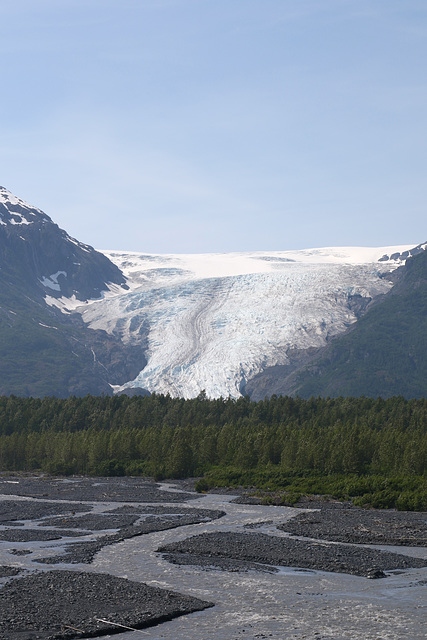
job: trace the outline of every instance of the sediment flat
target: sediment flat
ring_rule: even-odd
[[[55,516],[59,514],[63,517],[74,514],[78,512],[87,512],[93,508],[89,505],[85,505],[75,502],[67,502],[67,504],[59,502],[48,502],[39,500],[35,501],[27,500],[0,500],[0,525],[15,525],[23,520],[33,520],[48,516]],[[0,479],[0,494],[5,495],[3,486]]]
[[[64,537],[70,537],[72,538],[87,535],[87,532],[64,530],[53,530],[31,529],[27,528],[23,529],[14,528],[0,531],[0,540],[11,542],[51,541],[60,540]]]
[[[160,547],[158,551],[164,554],[166,559],[175,564],[193,564],[203,567],[209,567],[220,559],[225,560],[232,566],[232,559],[240,563],[234,567],[235,571],[242,562],[255,563],[262,565],[293,567],[349,574],[371,578],[385,577],[385,571],[423,567],[427,566],[427,561],[398,554],[350,545],[322,543],[256,533],[219,532],[191,537],[185,540]],[[195,557],[197,562],[191,562]]]
[[[366,510],[358,508],[333,508],[325,504],[321,509],[313,512],[303,512],[277,528],[294,535],[344,543],[404,546],[427,546],[427,513],[403,512],[384,510]]]
[[[124,502],[173,503],[195,499],[199,497],[193,493],[178,493],[161,490],[158,484],[149,479],[125,477],[90,478],[86,477],[74,477],[70,479],[57,478],[44,476],[29,476],[21,475],[17,476],[0,477],[0,495],[10,495],[37,498],[42,498],[46,500],[62,500]]]
[[[0,604],[0,640],[68,640],[85,636],[95,637],[126,630],[122,627],[142,629],[168,620],[213,606],[211,603],[171,591],[152,587],[125,579],[103,574],[68,571],[52,571],[39,573],[16,579],[5,585],[1,591]]]
[[[15,576],[19,574],[20,572],[18,568],[7,566],[0,566],[0,578]]]

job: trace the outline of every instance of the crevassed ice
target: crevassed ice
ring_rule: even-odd
[[[288,363],[288,350],[323,346],[329,337],[344,331],[356,319],[348,304],[349,296],[373,297],[389,290],[392,284],[381,276],[402,262],[377,262],[386,253],[399,253],[413,247],[404,247],[311,249],[306,251],[191,255],[156,255],[119,252],[103,252],[127,274],[130,291],[111,291],[103,299],[82,306],[78,310],[89,327],[118,334],[126,342],[135,344],[148,334],[147,366],[137,376],[122,387],[142,387],[158,393],[169,393],[173,396],[194,397],[203,389],[209,397],[238,397],[245,382],[266,367]]]

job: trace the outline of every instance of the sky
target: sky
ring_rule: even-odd
[[[427,2],[423,0],[2,0],[0,7],[0,59],[2,95],[0,102],[0,184],[44,212],[74,237],[97,248],[159,253],[187,253],[297,249],[326,246],[379,246],[422,243],[427,240]]]

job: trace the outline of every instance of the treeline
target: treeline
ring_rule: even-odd
[[[42,470],[53,473],[99,475],[149,475],[157,478],[205,476],[205,486],[216,484],[250,483],[267,488],[298,491],[296,478],[327,478],[338,477],[352,479],[352,495],[361,495],[361,478],[406,478],[401,487],[395,486],[393,498],[381,506],[393,506],[405,487],[410,494],[404,502],[408,508],[422,508],[425,495],[425,478],[427,458],[427,400],[348,398],[333,399],[276,397],[260,402],[250,402],[247,398],[210,400],[202,393],[194,400],[173,399],[168,396],[134,397],[127,396],[70,398],[66,399],[48,398],[38,399],[10,397],[0,397],[0,469],[10,471]],[[372,491],[380,491],[383,482],[379,480]],[[412,496],[414,504],[410,507],[408,500]]]
[[[110,430],[118,428],[173,427],[213,426],[221,427],[228,423],[238,426],[259,425],[270,427],[293,424],[297,426],[309,425],[326,427],[339,422],[345,425],[363,421],[370,429],[379,431],[393,426],[404,431],[408,429],[425,429],[427,422],[427,399],[406,400],[401,396],[385,399],[374,399],[365,397],[317,398],[306,399],[283,396],[274,396],[263,401],[253,402],[247,397],[236,399],[208,399],[203,391],[197,398],[188,400],[163,395],[139,396],[97,396],[73,397],[62,399],[53,397],[31,398],[13,396],[0,396],[0,435],[25,432],[98,430]]]

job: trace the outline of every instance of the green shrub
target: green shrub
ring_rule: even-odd
[[[202,478],[196,482],[195,486],[195,490],[200,493],[206,492],[207,491],[211,488],[210,484],[207,480],[206,478]]]

